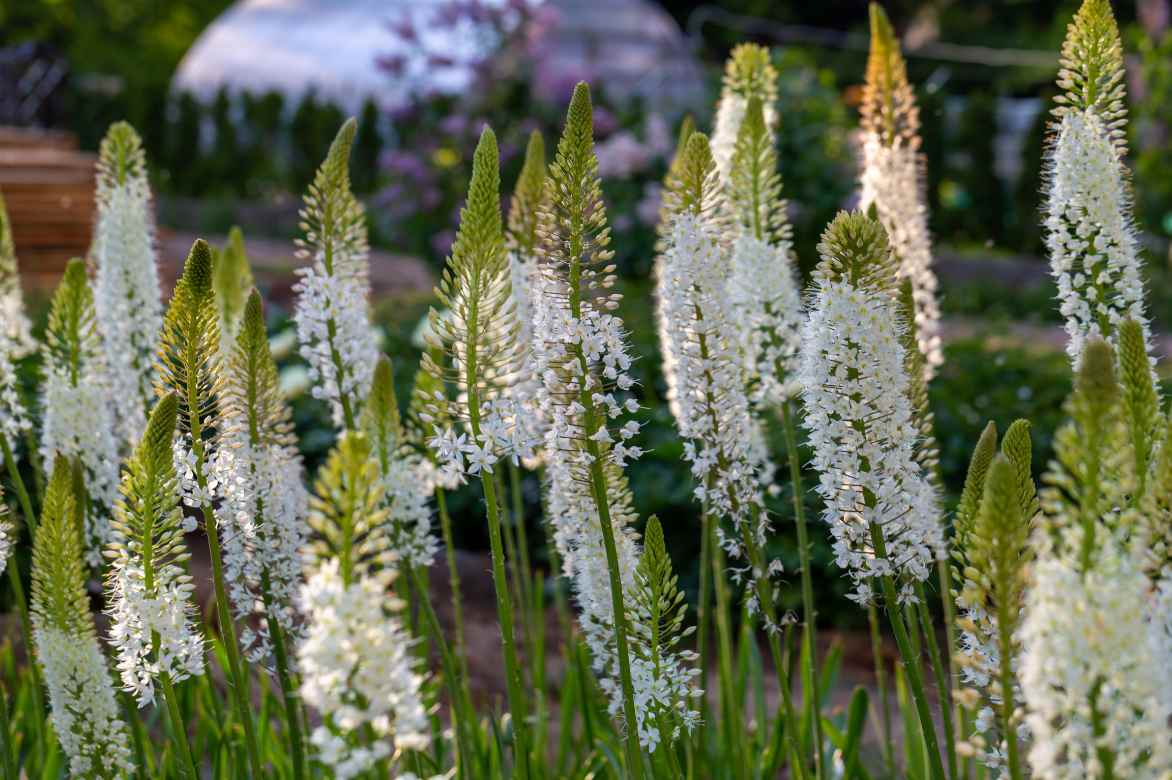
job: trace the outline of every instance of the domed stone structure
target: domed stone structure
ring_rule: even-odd
[[[433,19],[446,0],[239,0],[205,30],[180,63],[173,87],[207,98],[220,88],[257,93],[275,90],[295,99],[310,88],[352,112],[370,95],[385,108],[394,108],[419,91],[455,92],[467,86],[472,75],[466,61],[491,51],[491,37],[465,23],[452,26],[434,25]],[[677,24],[667,12],[650,0],[546,0],[536,8],[544,27],[539,49],[541,86],[557,89],[563,83],[586,77],[616,98],[640,97],[665,110],[694,106],[703,99],[704,79]],[[429,52],[459,51],[459,62],[407,68],[409,75],[396,76],[376,65],[380,59],[414,53],[391,29],[392,24],[408,26]]]

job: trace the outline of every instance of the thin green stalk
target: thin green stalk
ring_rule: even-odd
[[[6,778],[17,778],[16,760],[17,761],[16,749],[11,739],[12,732],[8,707],[9,697],[4,685],[0,682],[0,752],[2,752],[3,765]]]
[[[782,406],[782,420],[791,482],[801,570],[801,585],[803,605],[803,642],[810,661],[806,677],[803,681],[806,697],[811,704],[815,753],[815,776],[820,780],[824,775],[823,739],[820,718],[820,706],[821,700],[816,649],[816,611],[813,592],[809,544],[803,499],[804,495],[797,441],[791,406],[791,402],[787,400]]]
[[[134,755],[135,773],[140,780],[146,780],[154,770],[153,758],[148,755],[148,737],[137,706],[133,699],[123,691],[118,691],[118,698],[131,735]]]
[[[962,707],[953,693],[956,689],[956,670],[954,662],[958,648],[956,630],[956,619],[955,604],[952,597],[951,565],[949,560],[946,558],[938,561],[937,568],[941,600],[945,626],[946,660],[949,673],[947,681],[954,728],[959,733],[966,733],[962,727]],[[957,770],[959,776],[967,776],[967,758],[959,762]]]
[[[721,704],[727,745],[745,745],[742,724],[742,703],[735,693],[733,682],[732,659],[734,654],[729,617],[730,600],[724,575],[724,555],[714,539],[710,539],[713,581],[715,594],[715,617],[718,648],[718,668],[721,692]],[[736,751],[735,770],[738,778],[747,778],[749,774],[747,751]],[[716,521],[705,512],[709,518],[705,525],[715,537]]]
[[[714,521],[708,513],[703,513],[701,521],[701,540],[698,601],[697,606],[697,652],[705,686],[709,667],[711,662],[708,638],[711,628],[711,601],[712,545],[710,537],[714,536],[713,527]],[[706,694],[701,701],[701,717],[705,722],[709,722],[708,711],[708,698]],[[696,740],[698,744],[703,738],[703,730],[697,729]]]
[[[998,633],[1000,657],[1000,672],[1001,700],[1000,715],[1002,732],[1006,741],[1007,766],[1012,780],[1022,780],[1017,734],[1013,721],[1013,715],[1015,707],[1014,696],[1014,677],[1012,665],[1014,654],[1013,639],[1011,629],[1014,618],[1010,613],[1011,605],[998,600]]]
[[[31,500],[23,479],[20,474],[19,467],[9,443],[6,437],[0,432],[0,453],[3,457],[9,477],[15,491],[30,534],[30,545],[35,536],[38,522],[32,506]]]
[[[522,780],[530,777],[529,756],[525,701],[521,691],[521,679],[516,650],[513,614],[505,568],[501,525],[498,500],[492,475],[482,472],[482,484],[488,516],[493,577],[505,659],[509,705],[512,716],[512,730],[514,745],[514,760]],[[473,405],[472,423],[475,435],[479,440],[479,424],[477,407]]]
[[[284,629],[277,620],[274,612],[269,573],[266,567],[261,573],[262,595],[270,637],[272,642],[276,669],[281,689],[290,747],[294,780],[302,780],[305,776],[305,767],[306,759],[301,726],[299,699],[288,658]]]
[[[890,692],[887,684],[881,636],[879,625],[878,611],[874,604],[869,604],[867,608],[876,681],[880,696],[880,716],[879,723],[881,731],[882,745],[886,765],[889,772],[894,772],[894,747],[890,713]]]
[[[926,743],[932,780],[944,780],[945,774],[929,703],[926,695],[918,657],[912,648],[892,577],[888,575],[880,578],[888,615],[900,652],[902,662],[915,702],[923,736]],[[886,559],[887,553],[882,530],[872,523],[870,531],[876,558]]]
[[[199,780],[200,776],[197,763],[191,750],[186,730],[186,726],[181,715],[177,695],[168,672],[162,671],[159,676],[164,695],[165,702],[172,729],[173,737],[178,741],[178,749],[182,756],[182,760],[185,765],[184,771],[191,780]]]
[[[446,494],[443,488],[437,487],[435,493],[437,508],[440,519],[442,537],[444,541],[450,592],[450,599],[453,615],[455,646],[455,654],[459,667],[461,687],[465,689],[464,694],[470,696],[467,687],[468,674],[462,604],[462,594],[452,524],[446,501]]]
[[[937,692],[944,730],[945,747],[950,778],[956,779],[958,770],[954,725],[952,717],[952,702],[949,672],[942,659],[930,610],[928,606],[926,590],[922,582],[916,582],[917,604],[921,626],[924,634],[931,664],[935,675]]]
[[[512,506],[512,518],[516,524],[517,540],[521,569],[525,576],[523,583],[528,588],[527,599],[532,597],[532,585],[531,578],[533,572],[530,559],[521,479],[521,469],[515,464],[508,460],[506,467],[509,475],[510,491]]]

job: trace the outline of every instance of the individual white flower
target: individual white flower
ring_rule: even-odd
[[[1048,162],[1045,228],[1047,249],[1068,337],[1067,351],[1076,368],[1086,342],[1099,336],[1115,344],[1117,325],[1131,317],[1143,326],[1146,341],[1150,341],[1148,321],[1144,309],[1144,288],[1123,164],[1101,119],[1095,112],[1065,112],[1057,126],[1057,136]]]
[[[315,728],[310,739],[318,751],[318,758],[340,778],[354,777],[400,749],[426,749],[430,742],[429,724],[421,693],[423,680],[417,670],[413,642],[395,614],[399,603],[386,592],[387,577],[371,575],[345,585],[336,557],[321,564],[301,588],[300,605],[308,621],[306,635],[298,650],[302,700],[321,714],[327,723]],[[368,731],[376,738],[357,747],[348,744],[345,735]]]
[[[353,118],[343,125],[305,198],[305,206],[300,213],[305,237],[298,239],[297,257],[309,264],[296,270],[299,279],[293,288],[299,296],[294,310],[301,355],[309,364],[314,397],[329,402],[336,426],[354,423],[345,419],[345,411],[356,414],[356,407],[369,390],[378,353],[377,336],[370,319],[369,249],[364,210],[349,188],[348,158],[356,127]]]
[[[150,192],[141,140],[129,125],[121,121],[112,126],[102,144],[97,177],[97,212],[92,253],[95,269],[94,294],[98,328],[102,338],[110,397],[115,409],[119,437],[124,447],[130,447],[139,439],[146,421],[145,410],[154,398],[155,370],[154,359],[162,323],[162,304],[160,296]]]
[[[796,270],[792,262],[792,244],[789,240],[773,245],[743,233],[733,246],[731,274],[728,281],[730,302],[741,339],[741,346],[748,369],[756,381],[751,390],[751,401],[757,406],[776,408],[799,392],[800,386],[796,378],[800,328],[804,315]]]
[[[937,298],[937,279],[932,267],[932,257],[927,210],[921,190],[922,171],[918,147],[910,145],[886,146],[877,133],[865,133],[863,143],[862,191],[859,209],[866,210],[873,205],[885,229],[899,262],[898,278],[911,280],[915,310],[915,327],[917,343],[925,358],[925,378],[930,381],[943,358],[940,330],[940,310]]]
[[[819,474],[818,492],[826,502],[823,517],[833,532],[836,562],[849,572],[857,587],[852,598],[865,603],[873,592],[871,579],[891,575],[903,582],[902,600],[912,600],[911,583],[926,580],[944,550],[938,495],[915,459],[917,439],[901,342],[903,323],[899,318],[889,276],[889,251],[880,225],[858,212],[839,215],[827,230],[820,248],[823,255],[802,335],[799,376],[806,413],[804,421],[814,453],[812,464]],[[872,526],[881,530],[886,554],[879,555],[872,540]]]
[[[95,637],[74,635],[51,625],[37,625],[34,630],[37,655],[48,691],[53,728],[69,761],[70,775],[78,777],[113,778],[129,776],[134,772],[126,725],[122,722],[106,662]]]
[[[1028,755],[1034,779],[1041,780],[1093,779],[1107,776],[1099,751],[1113,756],[1115,770],[1133,779],[1166,778],[1172,774],[1172,752],[1167,725],[1172,709],[1167,690],[1163,685],[1168,656],[1155,654],[1146,612],[1148,584],[1146,576],[1113,538],[1099,538],[1093,566],[1085,572],[1068,556],[1043,555],[1035,565],[1022,632],[1024,651],[1020,675],[1028,711],[1026,718],[1034,739]],[[1075,543],[1081,536],[1081,527],[1066,530]]]

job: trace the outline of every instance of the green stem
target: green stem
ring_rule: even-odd
[[[1014,679],[1012,665],[1014,651],[1011,625],[1013,618],[1009,613],[1010,605],[998,598],[998,631],[1000,659],[1000,669],[1001,701],[1000,714],[1002,733],[1006,742],[1007,765],[1011,780],[1021,780],[1022,776],[1020,762],[1016,729],[1013,722],[1014,705]]]
[[[7,471],[15,491],[27,526],[30,534],[30,546],[35,536],[38,523],[37,517],[33,510],[31,500],[20,472],[19,467],[9,443],[6,437],[0,432],[0,452],[3,456]]]
[[[306,759],[301,728],[299,700],[297,693],[298,688],[290,671],[284,629],[276,618],[268,569],[264,567],[261,574],[262,594],[278,678],[281,688],[292,758],[293,780],[302,780],[305,776],[305,765]]]
[[[950,778],[957,779],[957,756],[955,746],[955,736],[952,712],[950,677],[941,656],[934,626],[928,603],[926,590],[922,582],[917,582],[915,586],[920,623],[924,634],[931,664],[935,675],[938,698],[944,730],[945,748]]]
[[[9,698],[8,693],[3,684],[0,682],[0,752],[2,752],[3,765],[6,778],[18,778],[16,766],[17,758],[16,749],[11,739],[12,733],[8,706]]]
[[[707,674],[711,663],[708,637],[711,630],[711,606],[712,546],[710,537],[714,536],[713,529],[714,519],[707,513],[703,513],[702,518],[698,604],[697,602],[697,650],[705,688]],[[708,698],[706,694],[701,700],[701,718],[708,723]],[[697,728],[696,737],[698,744],[703,737],[703,731]]]
[[[820,780],[824,775],[823,741],[820,718],[821,695],[819,690],[818,669],[816,650],[816,610],[813,593],[810,553],[803,499],[804,495],[797,441],[791,405],[788,399],[782,405],[782,420],[793,495],[793,499],[801,572],[801,586],[803,605],[803,641],[809,661],[807,679],[803,680],[806,698],[810,701],[815,752],[815,776]]]
[[[517,658],[513,615],[508,583],[505,570],[501,523],[498,500],[492,475],[482,472],[482,485],[487,509],[494,585],[496,596],[498,616],[501,626],[506,669],[508,699],[513,722],[514,760],[522,778],[528,778],[530,774],[525,702],[521,689],[521,677]]]
[[[712,573],[715,595],[715,618],[718,647],[718,669],[721,692],[721,704],[726,742],[730,745],[745,744],[741,722],[742,718],[742,701],[736,696],[733,681],[732,660],[734,653],[729,615],[730,600],[724,575],[724,553],[715,542],[715,520],[705,511],[706,520],[705,525],[713,536],[709,541],[712,552]],[[734,767],[738,778],[745,778],[749,776],[747,751],[738,751]]]
[[[948,688],[954,727],[957,733],[966,733],[963,728],[962,709],[958,700],[953,694],[957,687],[957,675],[954,661],[958,648],[956,630],[956,618],[955,605],[952,595],[951,566],[949,559],[938,560],[937,570],[941,593],[941,600],[945,626],[946,658],[949,671]],[[958,776],[967,776],[966,759],[961,761],[957,768]]]
[[[885,762],[889,772],[894,772],[894,747],[890,713],[890,696],[887,684],[881,635],[879,626],[878,611],[874,604],[869,604],[867,608],[876,681],[880,696],[880,726]]]
[[[880,578],[888,615],[901,655],[901,660],[911,688],[921,726],[921,732],[925,741],[933,780],[944,780],[945,774],[929,703],[926,695],[918,658],[912,647],[903,618],[902,609],[899,604],[893,579],[889,574]],[[886,560],[887,554],[883,533],[878,525],[872,524],[870,530],[875,556],[881,560]]]
[[[28,605],[18,564],[18,555],[12,554],[7,566],[14,601],[17,607],[28,665],[31,673],[31,687],[30,694],[37,713],[45,713],[41,689],[41,677],[35,654],[34,637]],[[36,716],[33,720],[32,728],[34,745],[45,747],[45,735],[42,719]]]
[[[470,700],[470,692],[468,688],[468,673],[463,616],[461,583],[458,570],[458,564],[451,519],[447,507],[445,490],[436,487],[435,495],[445,549],[450,591],[450,599],[453,616],[455,643],[455,654],[458,665],[460,683],[463,695]]]
[[[185,772],[191,780],[199,780],[200,776],[197,763],[192,752],[188,739],[185,724],[181,715],[177,695],[168,672],[162,671],[159,677],[163,689],[164,697],[173,736],[178,741],[178,749],[182,756],[182,760],[185,765]]]

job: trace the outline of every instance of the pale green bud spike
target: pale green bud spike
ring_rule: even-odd
[[[93,294],[88,282],[85,261],[75,257],[69,262],[51,301],[46,337],[46,343],[57,364],[69,367],[73,384],[77,383],[85,355],[98,349],[98,335],[96,325]]]
[[[1085,0],[1068,27],[1061,53],[1057,85],[1062,92],[1055,97],[1054,115],[1059,118],[1067,112],[1094,111],[1108,128],[1110,138],[1121,159],[1127,155],[1126,123],[1127,115],[1125,74],[1122,43],[1116,21],[1108,0]]]
[[[17,262],[10,221],[6,206],[6,201],[0,192],[0,284],[3,284],[8,276],[16,277],[17,269]]]
[[[997,453],[998,432],[995,423],[990,421],[983,430],[971,457],[964,484],[955,514],[954,525],[956,540],[954,548],[960,555],[965,555],[978,509],[984,493],[986,477],[990,464]]]
[[[309,557],[318,563],[337,556],[343,581],[347,586],[358,578],[370,575],[389,562],[386,514],[378,465],[372,456],[371,445],[367,437],[359,432],[347,431],[331,451],[315,482],[307,521],[315,536],[308,546]]]
[[[268,339],[262,299],[255,287],[249,293],[245,302],[235,343],[228,359],[222,390],[224,412],[236,420],[247,421],[249,440],[261,445],[289,446],[293,444],[291,413],[280,392],[278,371]]]
[[[252,272],[245,249],[242,232],[239,227],[234,226],[230,229],[225,247],[214,254],[213,287],[220,315],[220,327],[223,352],[229,353],[233,344],[246,298],[254,283]]]
[[[818,247],[821,260],[815,272],[818,278],[830,281],[845,281],[853,286],[896,295],[896,278],[897,262],[891,250],[886,231],[878,220],[859,211],[840,211],[824,232]]]
[[[59,454],[53,463],[33,548],[32,571],[32,609],[42,623],[59,629],[73,636],[93,636],[95,632],[85,586],[86,575],[82,560],[81,538],[76,525],[76,505],[73,490],[73,470],[68,459]]]
[[[983,597],[983,601],[997,615],[999,628],[1005,629],[1008,636],[1013,636],[1020,621],[1022,599],[1026,584],[1026,567],[1029,561],[1029,519],[1022,511],[1014,466],[1004,454],[997,454],[990,464],[980,508],[975,521],[968,550],[970,582]]]
[[[173,390],[180,398],[180,429],[185,432],[200,431],[215,418],[221,375],[217,365],[220,346],[219,317],[212,286],[212,255],[210,245],[198,238],[192,247],[164,318],[158,356],[159,377],[156,383],[156,392],[160,395]]]
[[[1143,327],[1136,320],[1128,318],[1119,325],[1117,350],[1118,366],[1124,408],[1130,430],[1131,445],[1133,450],[1135,473],[1139,481],[1137,496],[1141,495],[1146,487],[1147,471],[1152,456],[1160,414],[1159,401],[1153,379],[1150,359]]]
[[[670,229],[672,219],[678,212],[678,198],[671,195],[681,189],[680,175],[683,168],[689,140],[696,131],[694,119],[689,113],[684,118],[679,129],[676,147],[663,181],[663,194],[658,214],[656,253],[661,254],[666,250],[667,234]]]
[[[1031,520],[1039,510],[1035,485],[1032,474],[1032,444],[1030,432],[1031,424],[1028,420],[1020,419],[1014,421],[1006,431],[1000,450],[1007,458],[1013,467],[1022,513],[1027,520]]]
[[[1108,342],[1096,338],[1088,342],[1084,350],[1075,382],[1075,392],[1089,403],[1097,406],[1111,404],[1116,400],[1119,394],[1119,386],[1117,380],[1112,349]]]
[[[127,182],[131,179],[145,179],[147,174],[145,153],[139,135],[130,124],[124,121],[119,121],[110,126],[100,145],[97,172],[99,195]]]
[[[897,38],[886,14],[878,3],[870,3],[871,42],[866,69],[866,77],[860,109],[863,131],[877,134],[884,146],[893,146],[900,143],[918,146],[919,119],[913,91],[907,77],[906,67]]]
[[[522,169],[516,184],[510,206],[508,224],[510,249],[528,256],[534,253],[539,242],[538,231],[542,204],[546,196],[546,167],[544,139],[539,131],[535,130],[530,134]]]
[[[727,203],[708,136],[699,132],[692,132],[688,138],[672,190],[665,194],[665,203],[670,203],[669,217],[689,212],[704,220],[712,229],[714,235],[726,239],[729,234],[727,222]]]
[[[314,178],[304,198],[304,206],[300,212],[300,228],[304,237],[297,239],[298,255],[303,261],[319,255],[327,273],[332,275],[336,272],[364,275],[368,272],[365,266],[368,241],[363,207],[352,193],[349,172],[349,158],[354,140],[357,124],[355,118],[349,118],[340,128]]]
[[[636,584],[631,596],[641,619],[632,622],[638,639],[634,644],[636,653],[655,664],[682,639],[693,632],[684,628],[685,610],[684,595],[678,586],[678,577],[673,573],[671,560],[667,551],[661,524],[655,515],[649,518],[645,529],[643,551],[636,573]]]
[[[777,159],[773,135],[766,122],[764,106],[760,97],[755,95],[749,99],[744,118],[739,129],[730,170],[730,198],[741,227],[755,237],[772,243],[789,238],[790,229],[785,217],[786,204],[782,197],[782,182],[777,170]]]
[[[757,97],[770,106],[777,98],[777,73],[772,64],[769,49],[756,43],[740,43],[732,50],[727,61],[723,81],[724,87],[744,98]]]
[[[393,367],[389,358],[385,355],[381,355],[375,369],[370,393],[365,405],[361,421],[361,428],[370,440],[375,454],[384,473],[396,451],[402,444],[402,432],[397,398],[395,393]]]

